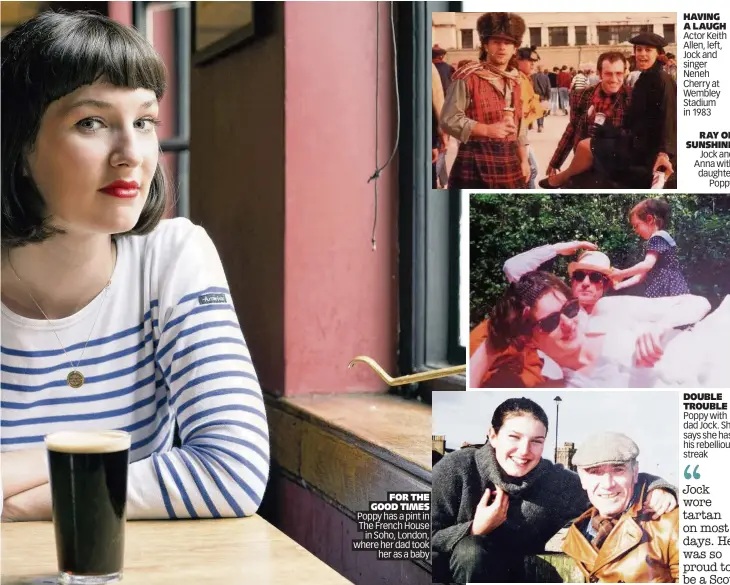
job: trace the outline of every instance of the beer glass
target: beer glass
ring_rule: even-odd
[[[95,585],[119,581],[122,577],[126,512],[127,481],[131,438],[128,433],[120,431],[84,432],[67,431],[50,434],[44,438],[48,454],[53,517],[59,572],[59,583],[66,585]]]

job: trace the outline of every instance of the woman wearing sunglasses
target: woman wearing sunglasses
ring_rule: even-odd
[[[544,386],[552,380],[563,380],[562,370],[548,356],[531,346],[521,347],[509,346],[498,352],[492,345],[487,355],[488,319],[472,331],[470,338],[470,380],[470,387],[527,387]],[[536,270],[559,255],[570,256],[583,249],[577,261],[569,263],[569,271],[573,296],[579,301],[582,317],[591,314],[596,304],[612,287],[611,275],[612,271],[610,259],[606,254],[598,251],[595,244],[585,241],[571,241],[539,246],[508,259],[504,265],[504,273],[510,283],[517,283],[524,274]]]
[[[534,271],[524,275],[517,283],[513,283],[491,311],[489,329],[489,344],[497,350],[510,345],[526,347],[531,346],[543,352],[560,366],[566,387],[714,387],[730,385],[730,371],[724,353],[730,341],[730,296],[719,308],[689,331],[677,331],[675,327],[696,323],[708,313],[711,305],[703,297],[688,295],[652,299],[626,296],[602,298],[589,315],[580,310],[580,304],[570,288],[560,279],[549,273]]]

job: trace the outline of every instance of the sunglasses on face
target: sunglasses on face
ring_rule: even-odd
[[[561,315],[565,315],[569,319],[575,318],[581,308],[577,299],[573,299],[565,303],[561,310],[553,313],[537,321],[535,325],[539,327],[544,333],[551,333],[557,328],[560,322]]]
[[[602,274],[597,272],[589,272],[581,270],[576,270],[572,275],[572,280],[579,282],[583,282],[586,276],[588,276],[591,283],[596,284],[603,281],[606,277]]]

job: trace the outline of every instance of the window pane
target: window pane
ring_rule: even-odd
[[[549,46],[568,46],[568,27],[548,27],[549,35]]]
[[[469,29],[462,29],[461,32],[462,49],[474,49],[473,38],[473,30]]]
[[[541,27],[529,27],[530,39],[530,45],[538,47],[542,45],[541,40]]]
[[[587,45],[587,26],[575,26],[575,44],[578,46]]]
[[[597,26],[599,45],[614,45],[628,42],[634,36],[642,32],[652,32],[652,25],[610,25],[606,26]]]
[[[663,24],[663,35],[668,44],[672,44],[676,42],[675,29],[675,24]]]
[[[157,132],[164,151],[163,162],[171,189],[172,200],[168,204],[168,214],[172,215],[187,216],[189,206],[188,179],[189,157],[188,146],[189,130],[190,74],[191,2],[145,2],[141,6],[137,24],[161,56],[168,70],[168,89],[160,104],[160,117],[163,123]]]

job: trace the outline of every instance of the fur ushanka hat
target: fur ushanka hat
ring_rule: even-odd
[[[526,31],[526,25],[524,19],[517,14],[502,12],[490,12],[482,15],[477,21],[477,29],[481,43],[486,43],[489,38],[502,38],[513,42],[516,46],[520,46],[524,35]]]

